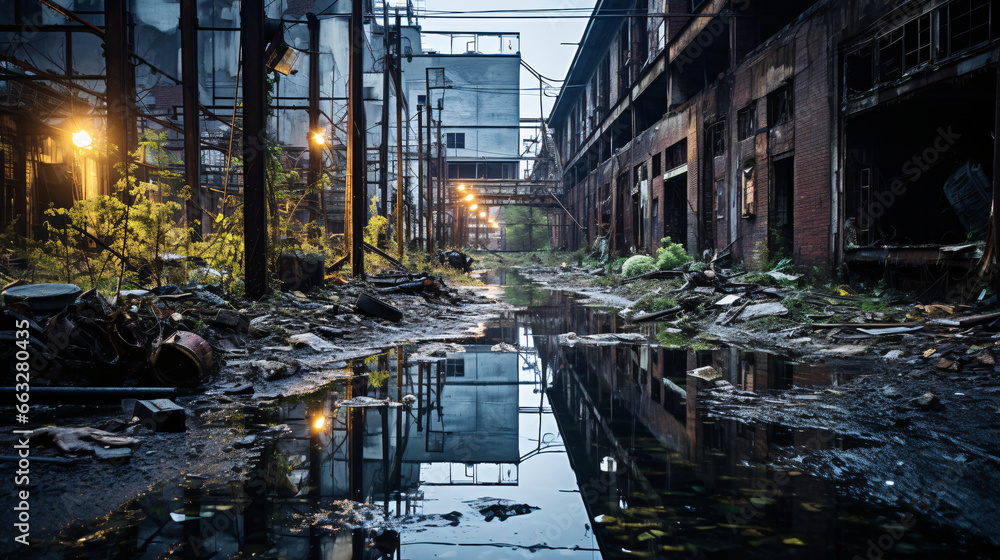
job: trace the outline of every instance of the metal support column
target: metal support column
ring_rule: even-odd
[[[363,59],[364,36],[363,21],[363,3],[358,0],[352,2],[350,25],[350,41],[351,47],[349,73],[348,149],[346,199],[345,239],[351,264],[352,274],[356,279],[364,276],[364,254],[363,233],[366,222],[367,175],[366,170],[366,128],[363,93],[363,76],[364,72]]]
[[[395,12],[395,23],[396,33],[394,66],[397,134],[397,168],[395,213],[396,211],[396,237],[399,260],[403,259],[406,236],[406,231],[404,227],[404,214],[405,204],[404,187],[405,181],[404,176],[403,123],[401,75],[402,60],[401,35],[401,19],[398,7]]]
[[[185,180],[190,189],[190,196],[185,205],[185,214],[192,241],[201,241],[203,232],[203,218],[201,209],[205,206],[202,195],[201,180],[200,126],[199,111],[198,46],[198,29],[197,0],[182,0],[180,4],[180,23],[182,67],[184,149]]]
[[[425,244],[427,241],[424,235],[424,157],[423,134],[423,106],[418,105],[417,113],[418,121],[417,131],[418,149],[417,197],[418,209],[417,217],[418,231],[418,238],[421,242],[421,247],[425,249],[429,252],[429,246]]]
[[[134,101],[127,98],[127,68],[128,60],[126,27],[127,23],[126,0],[105,0],[105,27],[104,42],[106,69],[107,130],[109,143],[109,168],[112,193],[127,173],[128,149],[130,144],[128,133],[131,107]]]
[[[428,254],[433,255],[435,246],[435,230],[433,222],[434,208],[434,202],[432,168],[431,164],[432,158],[432,137],[431,137],[433,113],[428,93],[426,106],[427,112],[427,214],[426,218],[427,222],[427,246]]]
[[[388,217],[388,175],[389,171],[388,158],[388,146],[390,126],[389,121],[389,86],[391,57],[389,52],[388,23],[388,6],[386,2],[383,6],[383,62],[382,87],[381,127],[379,157],[379,216]]]
[[[438,243],[437,246],[442,248],[445,246],[444,223],[444,178],[445,154],[444,145],[442,141],[443,100],[438,98],[437,142],[438,143],[437,158],[438,175],[437,194],[437,215],[436,230]]]
[[[245,283],[247,296],[252,300],[260,299],[267,294],[268,282],[267,252],[268,246],[268,227],[266,197],[266,86],[265,75],[264,0],[243,0],[241,12],[241,22],[244,66],[243,77],[243,146],[244,168],[244,223]]]
[[[314,13],[306,13],[309,38],[309,74],[308,97],[309,132],[308,136],[309,154],[308,183],[309,188],[314,190],[319,189],[318,195],[312,194],[307,198],[309,222],[314,224],[317,219],[317,201],[320,207],[325,207],[324,191],[320,187],[323,151],[324,145],[316,141],[316,135],[322,133],[319,126],[320,112],[319,106],[320,88],[319,52],[320,22]],[[324,213],[323,222],[325,232],[327,217]]]

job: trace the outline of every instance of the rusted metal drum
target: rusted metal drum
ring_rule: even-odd
[[[213,352],[209,344],[202,338],[194,333],[186,331],[178,331],[168,338],[158,346],[152,356],[152,362],[156,376],[164,385],[178,387],[193,387],[206,380],[214,360]]]

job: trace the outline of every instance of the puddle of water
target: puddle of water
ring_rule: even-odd
[[[98,524],[66,530],[52,558],[222,558],[256,556],[262,558],[509,558],[516,555],[535,558],[867,558],[873,545],[878,558],[968,557],[999,552],[942,530],[920,515],[910,528],[902,510],[866,504],[847,497],[840,485],[792,471],[778,471],[764,466],[777,450],[801,452],[865,445],[822,429],[794,429],[774,424],[747,424],[710,418],[697,406],[709,383],[686,374],[694,368],[712,366],[739,389],[758,393],[836,384],[860,371],[850,366],[806,366],[774,356],[731,349],[689,352],[644,345],[559,347],[556,336],[569,331],[584,335],[618,332],[625,328],[615,313],[577,304],[571,295],[514,283],[506,289],[531,307],[486,325],[485,336],[443,356],[411,358],[412,348],[400,348],[356,364],[354,378],[246,415],[247,430],[257,426],[262,458],[251,472],[228,481],[206,481],[188,477],[154,489]],[[357,397],[413,403],[406,407],[345,407],[336,403]],[[502,342],[517,345],[518,352],[493,352],[490,346]],[[354,509],[345,498],[372,504]]]

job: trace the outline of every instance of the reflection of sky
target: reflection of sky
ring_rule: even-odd
[[[403,558],[424,558],[434,556],[446,558],[509,558],[517,556],[536,558],[572,557],[577,558],[601,558],[578,486],[548,401],[540,390],[540,365],[535,354],[523,354],[518,358],[520,412],[518,416],[519,446],[522,461],[518,469],[518,486],[424,486],[423,515],[441,515],[456,511],[463,514],[458,527],[424,527],[417,524],[403,533]],[[487,522],[474,504],[467,503],[481,498],[496,498],[541,508],[528,514]],[[512,551],[511,546],[525,547],[539,544],[549,547],[532,552],[523,547]],[[518,335],[523,347],[531,341],[523,332]]]

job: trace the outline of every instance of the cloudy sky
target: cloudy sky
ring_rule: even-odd
[[[486,19],[456,16],[445,18],[427,18],[421,22],[424,29],[430,31],[457,31],[520,32],[522,60],[546,77],[560,80],[564,78],[576,51],[575,43],[579,41],[587,22],[586,18],[563,18],[551,17],[536,19],[516,19],[499,16]],[[429,14],[447,11],[524,10],[583,8],[587,14],[595,6],[595,0],[506,0],[501,3],[464,0],[426,0],[426,7]],[[522,68],[521,83],[521,118],[537,118],[539,114],[538,83],[536,78]],[[543,98],[546,116],[551,108],[554,98]],[[524,136],[531,136],[530,131],[524,131]],[[550,94],[554,95],[557,90],[553,89]],[[574,43],[574,45],[565,45],[561,43]],[[560,82],[553,82],[557,88]]]

